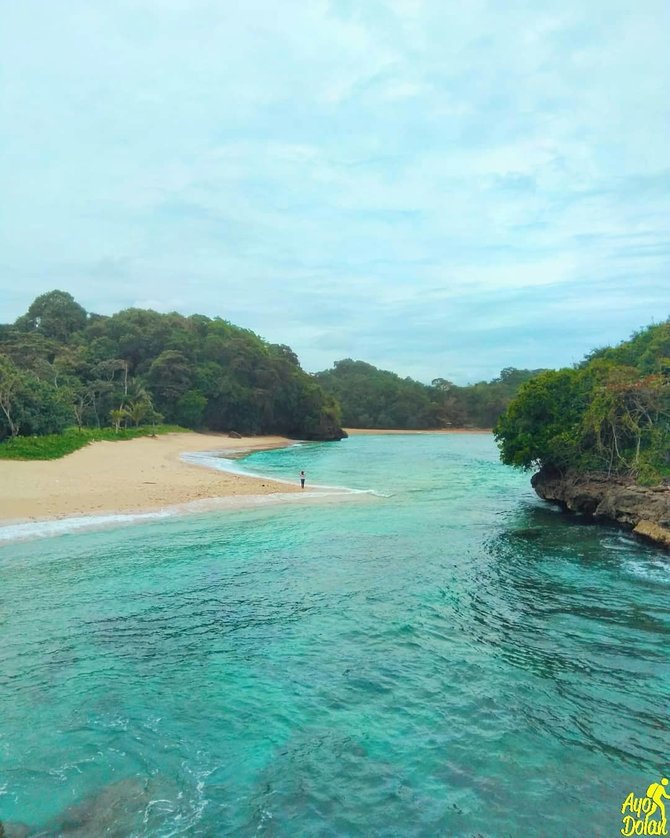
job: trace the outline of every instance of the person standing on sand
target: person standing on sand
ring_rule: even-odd
[[[300,474],[300,478],[301,488],[304,489],[305,483],[305,474],[304,470],[301,470]]]

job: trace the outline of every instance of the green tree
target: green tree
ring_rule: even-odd
[[[9,359],[0,356],[0,407],[11,436],[17,436],[20,429],[19,402],[22,383],[21,373]]]
[[[122,423],[124,423],[128,417],[128,411],[124,408],[117,408],[110,411],[110,418],[115,431],[118,433],[120,430]]]
[[[174,350],[165,350],[152,362],[147,375],[147,381],[159,407],[167,415],[171,415],[175,406],[181,398],[192,386],[195,375],[195,368],[181,352]]]
[[[547,371],[524,383],[507,410],[500,418],[493,431],[500,446],[503,462],[527,469],[547,463],[557,466],[567,465],[574,454],[579,441],[579,427],[588,399],[588,388],[584,377],[579,371],[566,369],[558,371]]]
[[[409,378],[402,378],[393,372],[379,369],[365,362],[345,359],[335,363],[333,369],[315,374],[315,380],[342,406],[342,419],[345,425],[352,427],[367,427],[421,429],[442,427],[444,420],[443,413],[436,390]]]
[[[189,390],[177,400],[174,416],[176,423],[183,426],[197,429],[202,427],[203,419],[207,403],[207,398],[196,390]]]
[[[62,431],[71,419],[69,394],[66,390],[60,391],[48,382],[41,380],[29,372],[20,370],[7,358],[0,356],[0,438],[7,436],[16,436],[20,433],[28,435],[54,433]]]
[[[0,325],[0,357],[15,365],[20,383],[29,380],[45,406],[40,411],[22,383],[12,401],[26,414],[21,420],[12,403],[10,415],[20,435],[27,428],[45,427],[49,417],[59,426],[65,409],[69,421],[80,428],[103,425],[111,421],[118,428],[124,423],[136,424],[156,416],[154,405],[168,418],[188,426],[253,433],[272,432],[298,435],[318,433],[313,427],[323,427],[324,438],[340,438],[341,430],[333,425],[330,402],[299,365],[298,359],[288,346],[269,344],[253,333],[221,319],[195,315],[190,317],[131,308],[108,317],[88,314],[65,292],[52,292],[37,299],[15,325]],[[10,427],[3,412],[0,434],[10,434]]]
[[[71,294],[58,290],[54,290],[36,298],[29,308],[27,314],[17,320],[17,326],[24,331],[35,330],[46,337],[63,342],[67,341],[72,334],[84,328],[87,320],[87,314],[84,308],[75,301]]]
[[[605,347],[590,353],[578,367],[545,373],[522,385],[517,396],[497,423],[495,431],[504,462],[526,468],[536,467],[578,471],[596,471],[626,475],[646,483],[655,483],[670,474],[670,324],[662,323],[638,332],[631,339],[615,347]]]

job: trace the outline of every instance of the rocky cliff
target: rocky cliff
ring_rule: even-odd
[[[592,473],[584,474],[568,471],[564,473],[544,468],[532,477],[531,482],[537,494],[545,500],[557,502],[568,510],[595,518],[616,522],[628,528],[632,528],[633,532],[670,549],[670,486],[646,487],[640,486],[630,480]]]

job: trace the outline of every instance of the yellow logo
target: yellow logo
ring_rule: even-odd
[[[623,836],[648,835],[668,835],[665,805],[663,799],[670,799],[670,795],[666,793],[668,778],[662,778],[660,782],[653,783],[648,787],[645,797],[637,797],[631,792],[623,802],[621,809],[623,827],[620,831]]]

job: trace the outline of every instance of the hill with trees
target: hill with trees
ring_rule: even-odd
[[[402,378],[393,372],[382,370],[362,361],[345,359],[335,363],[332,369],[317,373],[315,377],[319,384],[341,404],[343,425],[354,428],[431,429],[453,426],[457,427],[490,428],[509,404],[522,383],[542,371],[508,368],[501,371],[500,376],[488,382],[480,382],[473,385],[459,386],[443,378],[434,379],[430,386],[408,378]]]
[[[550,468],[561,470],[595,471],[634,478],[643,483],[655,484],[670,476],[670,321],[646,328],[618,346],[595,350],[576,368],[545,372],[522,385],[518,394],[496,425],[495,430],[504,462],[524,468]]]
[[[530,480],[537,494],[545,500],[557,502],[566,509],[593,519],[615,521],[657,544],[670,548],[670,321],[646,328],[618,346],[595,350],[576,368],[546,372],[525,383],[494,429],[503,462],[526,469],[538,469]]]
[[[305,439],[341,439],[339,406],[302,367],[290,347],[268,343],[252,332],[220,319],[199,315],[185,316],[131,308],[108,317],[88,312],[66,292],[56,290],[38,297],[15,323],[0,325],[0,438],[59,433],[68,427],[93,428],[112,426],[115,430],[161,420],[190,428],[253,434],[274,433]]]
[[[362,361],[345,359],[335,363],[332,369],[314,374],[316,381],[341,404],[342,420],[345,427],[360,428],[406,429],[426,429],[443,427],[446,422],[442,413],[438,391],[410,378],[402,378],[393,372],[382,370]]]
[[[523,383],[541,373],[543,369],[520,369],[509,367],[502,370],[497,378],[463,386],[456,385],[449,381],[439,378],[432,381],[432,387],[438,390],[443,412],[450,425],[459,427],[492,428],[500,416],[507,408]]]
[[[222,319],[130,308],[108,317],[88,312],[68,293],[56,290],[39,296],[15,323],[0,325],[0,438],[61,434],[67,428],[98,430],[109,428],[118,435],[128,435],[133,428],[161,421],[188,428],[256,434],[273,433],[305,439],[340,439],[340,426],[430,430],[447,426],[490,428],[525,381],[540,371],[507,368],[494,380],[461,387],[441,377],[428,385],[350,358],[337,362],[332,369],[311,376],[302,370],[295,354],[288,346],[268,343],[252,332]],[[61,451],[66,442],[62,440],[50,448]],[[26,447],[13,445],[17,453]]]

